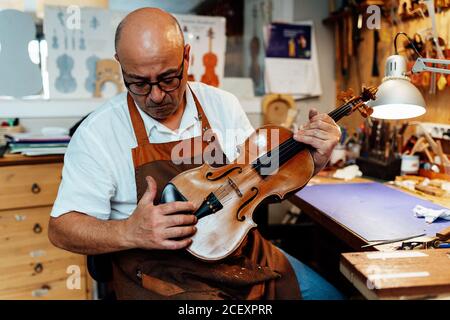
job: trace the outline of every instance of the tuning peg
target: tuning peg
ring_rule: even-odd
[[[369,86],[371,87],[362,87],[362,92],[361,96],[363,101],[375,100],[376,98],[376,94],[378,90],[378,88],[374,86]]]
[[[361,104],[358,108],[358,110],[363,117],[365,118],[369,118],[372,114],[373,113],[373,109],[364,104]]]
[[[345,102],[349,101],[350,99],[354,97],[354,90],[351,88],[350,87],[347,91],[343,91],[337,95],[338,100]]]

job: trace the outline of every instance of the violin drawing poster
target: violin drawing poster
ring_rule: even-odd
[[[218,87],[221,83],[224,74],[226,41],[225,28],[225,17],[210,17],[204,16],[182,15],[176,14],[175,17],[180,24],[183,31],[185,42],[191,46],[190,53],[190,59],[188,75],[190,81],[200,81],[209,85]]]
[[[80,25],[71,24],[74,14],[68,7],[60,6],[45,6],[44,34],[48,42],[48,54],[47,65],[49,88],[48,94],[50,98],[62,99],[69,98],[73,99],[84,98],[92,98],[94,90],[96,61],[100,59],[107,59],[114,55],[114,33],[118,23],[125,16],[125,12],[113,11],[97,8],[80,8]],[[111,97],[117,94],[116,84],[107,83],[102,88],[102,97]]]

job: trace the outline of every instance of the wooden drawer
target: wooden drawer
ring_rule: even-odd
[[[50,218],[51,207],[39,207],[35,208],[28,208],[0,211],[0,247],[4,244],[10,244],[19,242],[28,239],[31,244],[39,238],[47,238],[48,223]]]
[[[0,211],[0,270],[5,269],[10,270],[16,266],[21,265],[35,266],[37,264],[55,260],[71,258],[78,255],[72,253],[58,248],[52,245],[49,240],[47,231],[50,211],[51,207],[39,207],[37,208],[29,208],[16,210]]]
[[[85,257],[83,256],[74,254],[70,258],[50,260],[44,261],[37,263],[22,264],[18,265],[2,267],[0,269],[0,295],[4,293],[15,291],[25,287],[29,287],[38,288],[46,283],[54,281],[66,281],[71,274],[69,267],[76,266],[80,268],[80,276],[86,278]]]
[[[3,248],[0,249],[0,271],[3,268],[10,268],[19,265],[36,265],[34,264],[50,261],[56,259],[65,259],[73,257],[75,254],[65,250],[60,249],[56,247],[49,243],[37,243],[31,247],[30,245],[16,246],[13,249]]]
[[[86,268],[85,257],[58,248],[52,245],[48,239],[48,222],[50,218],[51,207],[38,207],[0,211],[0,299],[86,299]],[[72,265],[80,266],[82,286],[81,290],[70,290],[66,288],[66,281],[68,277],[67,268]]]
[[[24,165],[0,167],[0,210],[18,208],[39,206],[48,205],[52,205],[55,199],[61,179],[62,166],[59,162],[54,164]]]
[[[65,280],[59,280],[51,281],[40,284],[27,286],[10,290],[0,291],[0,300],[84,300],[88,298],[86,290],[86,280],[83,276],[81,279],[82,284],[81,289],[77,289],[71,290],[67,289],[66,282]]]
[[[26,264],[53,259],[66,258],[72,256],[72,253],[57,248],[50,243],[47,231],[50,211],[51,207],[40,207],[36,208],[32,208],[4,211],[0,211],[0,268],[20,264]]]

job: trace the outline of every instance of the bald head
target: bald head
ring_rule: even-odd
[[[155,8],[143,8],[132,12],[125,17],[118,26],[116,33],[116,58],[121,65],[124,81],[135,102],[145,113],[160,121],[176,121],[182,114],[185,102],[184,95],[186,90],[189,61],[190,46],[184,44],[183,32],[175,18],[165,11]],[[160,83],[164,83],[165,87],[161,87]],[[169,85],[173,84],[172,90]]]
[[[144,49],[151,47],[158,50],[162,46],[174,48],[184,48],[184,40],[183,33],[179,24],[175,17],[163,10],[158,8],[141,8],[129,13],[119,24],[116,30],[115,39],[115,48],[116,52],[120,57],[120,52],[124,47],[135,48],[144,46]]]

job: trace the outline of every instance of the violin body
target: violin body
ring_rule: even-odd
[[[310,152],[306,149],[300,152],[279,168],[276,174],[263,177],[251,168],[253,162],[268,151],[276,147],[281,143],[292,137],[293,133],[288,129],[277,126],[264,126],[253,133],[244,143],[242,152],[235,162],[221,167],[212,167],[208,164],[184,172],[177,176],[170,182],[183,196],[187,200],[193,202],[197,211],[205,204],[205,200],[214,192],[219,198],[221,187],[226,186],[226,196],[220,200],[224,208],[198,219],[197,226],[197,233],[192,237],[193,242],[187,250],[195,256],[203,260],[213,261],[225,258],[238,248],[250,230],[257,226],[252,218],[253,213],[256,208],[264,199],[273,196],[283,199],[287,193],[300,189],[307,184],[313,174],[314,164]],[[260,148],[265,145],[269,146],[266,148]]]

